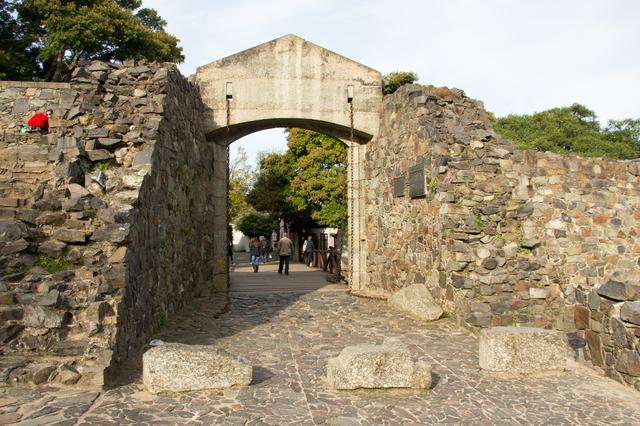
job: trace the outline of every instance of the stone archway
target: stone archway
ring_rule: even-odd
[[[350,288],[358,292],[366,286],[366,245],[362,182],[364,175],[363,165],[365,144],[378,135],[382,102],[381,73],[293,35],[288,35],[200,67],[190,79],[200,88],[201,96],[208,109],[204,123],[207,139],[216,145],[216,175],[214,192],[215,206],[226,206],[227,200],[227,157],[229,144],[242,137],[257,131],[278,127],[297,127],[317,131],[343,140],[348,147],[348,190],[350,274]],[[227,287],[225,255],[226,229],[226,208],[216,210],[215,233],[216,282],[222,287]]]

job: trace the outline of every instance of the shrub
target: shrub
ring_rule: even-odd
[[[418,80],[418,76],[415,72],[397,71],[396,72],[392,72],[384,76],[383,83],[384,81],[383,92],[385,95],[394,93],[397,90],[403,85],[407,84],[411,84]]]

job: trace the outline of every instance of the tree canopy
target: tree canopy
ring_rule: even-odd
[[[229,185],[229,205],[230,221],[236,223],[241,217],[255,210],[247,202],[246,198],[254,182],[254,170],[248,163],[248,158],[245,150],[240,147],[234,160],[230,165],[229,170],[230,174]]]
[[[273,153],[265,155],[261,158],[255,184],[246,199],[257,210],[271,213],[272,218],[284,217],[294,229],[310,228],[315,225],[335,227],[340,228],[346,226],[347,218],[346,195],[346,146],[337,139],[308,130],[288,129],[288,150],[284,153]]]
[[[158,61],[180,62],[184,60],[177,38],[165,32],[166,23],[154,9],[142,8],[142,0],[0,0],[0,15],[3,19],[0,28],[3,43],[0,47],[0,77],[13,79],[30,80],[62,81],[68,79],[81,59],[98,59],[106,61],[122,61],[128,59],[144,59]]]
[[[244,234],[251,237],[257,237],[261,236],[270,237],[272,231],[276,229],[276,223],[271,216],[267,213],[255,212],[255,211],[247,214],[240,218],[238,222],[238,229]]]
[[[603,130],[600,125],[594,112],[583,105],[576,103],[568,107],[554,108],[530,115],[509,115],[505,117],[497,118],[490,115],[493,128],[505,138],[515,144],[520,148],[561,153],[571,153],[589,157],[603,157],[615,159],[631,159],[640,157],[640,119],[611,120]]]

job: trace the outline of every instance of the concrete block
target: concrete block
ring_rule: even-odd
[[[150,393],[169,392],[178,392],[209,389],[226,388],[237,385],[249,385],[252,379],[252,367],[246,361],[232,355],[222,349],[218,349],[211,346],[170,343],[152,348],[143,354],[143,382]]]
[[[421,362],[415,362],[408,349],[398,338],[385,338],[382,345],[361,344],[344,348],[338,357],[329,359],[327,366],[327,379],[329,388],[336,389],[381,388],[429,388],[431,384],[431,365]]]
[[[559,331],[528,327],[497,327],[481,330],[479,342],[479,358],[480,368],[486,371],[525,375],[549,371],[561,371],[565,369],[567,354],[564,333]]]

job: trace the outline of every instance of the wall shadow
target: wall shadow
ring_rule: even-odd
[[[220,339],[237,334],[268,322],[282,311],[306,295],[315,292],[346,291],[347,285],[343,283],[335,284],[327,281],[327,273],[317,268],[307,268],[303,263],[291,262],[289,276],[277,274],[278,262],[273,260],[265,265],[261,264],[258,273],[253,272],[246,253],[235,253],[236,262],[230,273],[231,285],[230,291],[226,293],[216,292],[193,298],[188,302],[155,333],[150,340],[159,339],[166,343],[179,343],[191,345],[216,345]],[[120,386],[142,381],[142,354],[152,347],[147,343],[140,352],[139,361],[122,369],[109,387]],[[258,374],[254,372],[254,380],[262,381],[268,378],[268,372]],[[301,314],[300,321],[313,321],[313,316]]]

